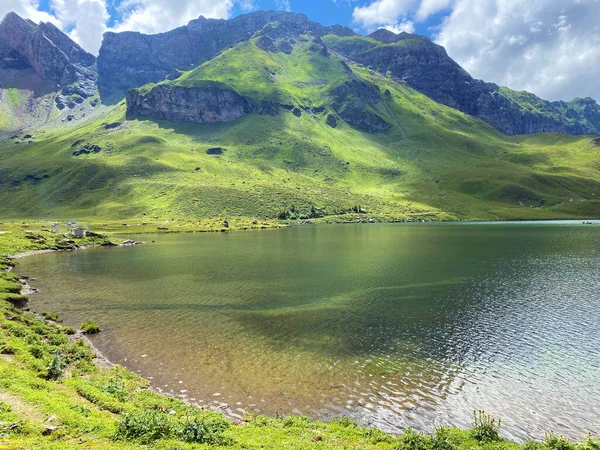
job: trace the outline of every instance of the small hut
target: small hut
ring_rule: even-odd
[[[84,236],[85,231],[84,228],[80,227],[78,227],[74,229],[73,232],[75,238],[83,238]]]

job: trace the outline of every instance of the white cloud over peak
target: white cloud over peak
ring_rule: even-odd
[[[62,23],[55,17],[50,14],[39,10],[39,1],[33,0],[14,0],[8,1],[0,0],[0,20],[9,12],[13,11],[22,17],[27,18],[37,23],[42,22],[52,22],[57,26],[62,28]]]
[[[589,96],[600,100],[600,31],[600,0],[371,0],[365,5],[354,8],[353,21],[367,33],[379,28],[412,32],[418,23],[427,28],[437,43],[446,47],[448,54],[475,77],[520,90],[527,90],[549,100],[570,99],[576,96]],[[447,10],[447,16],[440,21],[426,23],[431,16]]]
[[[393,24],[387,24],[382,27],[397,34],[403,32],[410,33],[414,33],[415,29],[415,26],[413,22],[405,19],[400,22]]]
[[[475,77],[520,90],[527,90],[550,100],[569,100],[577,96],[589,96],[600,99],[600,14],[600,0],[535,0],[524,2],[520,0],[456,0],[452,12],[442,23],[435,41],[445,47],[450,55]]]
[[[203,15],[208,18],[228,18],[234,5],[234,0],[171,0],[167,1],[161,0],[125,0],[118,6],[123,18],[115,25],[111,31],[139,31],[145,33],[155,33],[164,32],[186,24],[191,20]],[[245,0],[241,4],[246,6],[252,3]]]
[[[400,18],[407,15],[415,6],[417,0],[376,0],[365,6],[358,6],[354,8],[353,15],[353,21],[368,29],[372,29],[376,27],[396,24]]]
[[[69,30],[68,35],[85,49],[90,52],[97,54],[102,41],[102,36],[107,28],[106,24],[109,19],[107,8],[104,0],[52,0],[50,4],[55,12],[55,16],[62,24],[63,29]]]

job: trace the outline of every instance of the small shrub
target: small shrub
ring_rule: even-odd
[[[9,355],[13,355],[17,353],[18,349],[14,344],[7,342],[2,342],[4,343],[0,343],[0,354]]]
[[[403,433],[399,440],[398,450],[432,450],[433,447],[432,438],[414,429],[409,427]]]
[[[121,402],[126,402],[129,398],[129,394],[125,386],[123,379],[118,374],[109,379],[107,383],[103,386],[102,390],[106,393],[113,396]]]
[[[303,416],[289,416],[282,419],[282,423],[283,427],[288,428],[296,427],[305,428],[310,424],[310,418]]]
[[[16,337],[24,337],[30,334],[29,328],[25,326],[17,323],[11,322],[7,322],[4,326],[5,329],[12,335]]]
[[[38,359],[42,358],[45,354],[45,352],[44,348],[40,345],[33,345],[28,348],[29,352],[34,358]]]
[[[48,343],[53,346],[63,346],[69,343],[69,339],[65,334],[59,333],[55,333],[48,336]]]
[[[433,435],[432,440],[433,450],[454,450],[455,446],[452,441],[451,436],[451,427],[436,427],[435,431]]]
[[[600,450],[600,441],[592,439],[591,433],[589,436],[578,445],[578,448],[582,450]]]
[[[62,377],[64,373],[64,370],[67,364],[64,358],[60,356],[60,355],[57,351],[53,356],[53,357],[47,369],[47,379],[56,380]]]
[[[69,408],[84,417],[87,417],[91,415],[92,411],[91,409],[86,406],[82,405],[74,404],[69,406]]]
[[[563,436],[557,436],[551,431],[546,434],[543,443],[546,448],[550,450],[571,450],[575,449],[575,445],[571,443],[568,439]]]
[[[524,442],[522,446],[523,450],[544,450],[545,448],[543,444],[539,442],[531,440],[526,440],[528,441]]]
[[[62,322],[62,320],[58,314],[49,312],[42,312],[41,314],[44,319],[49,320],[55,322]]]
[[[112,396],[105,393],[97,386],[90,382],[79,380],[75,382],[75,388],[78,394],[87,400],[104,410],[117,414],[123,413],[127,407],[127,405],[120,402]]]
[[[96,322],[92,321],[88,321],[81,324],[80,328],[83,333],[88,334],[96,334],[100,332],[101,331],[99,327]]]
[[[393,443],[393,438],[389,435],[379,429],[375,428],[369,428],[364,431],[364,435],[367,440],[372,444],[385,443]]]
[[[345,428],[352,427],[356,427],[356,425],[349,417],[345,416],[343,417],[334,419],[333,422],[334,423],[341,427]]]
[[[474,428],[471,430],[473,438],[481,442],[489,442],[498,441],[501,439],[499,435],[499,430],[501,426],[501,419],[497,420],[490,415],[481,410],[477,411],[474,411],[473,415],[474,419]]]
[[[68,326],[64,326],[60,328],[61,331],[67,335],[73,335],[77,332],[76,331],[73,327]]]
[[[23,340],[25,344],[32,345],[38,345],[42,343],[41,337],[35,334],[31,333],[27,335],[26,335]]]
[[[196,443],[214,445],[224,445],[227,441],[224,432],[230,425],[225,417],[216,413],[208,413],[202,417],[195,417],[184,421],[179,427],[177,434],[177,438],[183,441],[191,443]]]
[[[148,444],[161,439],[169,438],[173,436],[173,419],[167,415],[159,413],[155,411],[136,411],[129,413],[125,413],[117,424],[115,439],[120,440],[135,442],[142,444]]]

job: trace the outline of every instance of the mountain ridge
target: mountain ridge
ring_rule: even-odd
[[[533,134],[541,132],[565,132],[571,134],[600,134],[600,106],[596,103],[584,107],[573,107],[570,102],[549,102],[529,93],[525,94],[475,79],[447,55],[444,48],[434,43],[428,37],[404,33],[397,34],[382,28],[367,36],[358,35],[348,28],[339,25],[327,27],[311,21],[305,15],[288,12],[258,11],[228,20],[200,18],[169,32],[153,35],[129,32],[119,33],[106,33],[98,60],[99,83],[101,94],[107,97],[144,84],[160,81],[177,70],[186,70],[214,57],[227,48],[249,39],[259,33],[270,23],[279,23],[298,32],[309,32],[323,39],[328,48],[345,57],[406,83],[436,101],[486,121],[504,134]],[[382,45],[371,45],[375,41]]]
[[[556,133],[507,136],[478,118],[437,102],[398,77],[343,55],[350,53],[405,55],[424,45],[437,55],[440,50],[425,37],[378,32],[372,37],[359,36],[344,28],[319,28],[303,17],[283,14],[291,20],[271,22],[267,13],[256,32],[238,29],[241,40],[210,41],[226,47],[210,58],[178,69],[154,66],[152,58],[138,57],[149,62],[149,74],[159,67],[161,80],[128,90],[126,98],[117,98],[115,104],[101,104],[97,90],[91,98],[69,93],[61,110],[58,105],[64,90],[78,86],[53,84],[47,95],[4,84],[0,91],[0,218],[44,217],[113,219],[132,218],[143,224],[147,218],[166,223],[209,219],[222,222],[231,216],[249,219],[350,222],[478,219],[528,219],[598,217],[600,208],[600,138]],[[534,95],[507,90],[501,94],[532,112],[545,106]],[[27,58],[10,50],[4,60],[14,74],[34,73]],[[593,113],[596,104],[587,98],[554,105]],[[30,121],[34,102],[48,115]],[[69,44],[68,37],[57,36],[53,44]],[[170,40],[161,49],[169,50]]]

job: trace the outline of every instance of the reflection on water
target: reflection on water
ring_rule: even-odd
[[[219,406],[233,416],[249,411],[307,414],[324,418],[344,414],[392,432],[409,425],[431,430],[434,423],[469,426],[473,409],[483,409],[504,419],[504,435],[514,438],[541,437],[548,428],[577,439],[600,429],[600,249],[597,225],[531,224],[358,225],[301,227],[286,230],[217,234],[146,236],[147,245],[131,248],[95,249],[69,254],[44,254],[20,261],[18,271],[37,278],[41,293],[31,298],[32,309],[58,311],[71,326],[92,318],[105,330],[94,341],[107,357],[151,378],[156,387],[198,403]]]

